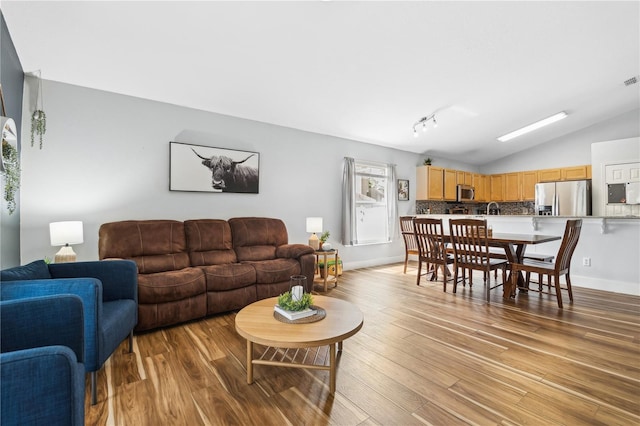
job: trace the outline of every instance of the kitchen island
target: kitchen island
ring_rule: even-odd
[[[572,258],[571,269],[571,278],[573,287],[584,287],[640,296],[640,217],[603,217],[587,216],[582,218],[583,223],[580,239]],[[576,217],[515,215],[417,215],[417,217],[427,217],[442,218],[446,229],[448,229],[448,219],[469,218],[487,219],[487,224],[492,226],[494,233],[528,233],[563,236],[566,220]],[[556,255],[560,246],[560,240],[528,247],[527,253],[540,253]]]

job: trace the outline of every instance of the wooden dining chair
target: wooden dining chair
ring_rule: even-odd
[[[557,254],[555,262],[548,262],[524,258],[522,263],[515,263],[511,265],[512,273],[518,273],[522,270],[526,275],[526,282],[529,283],[530,273],[537,273],[540,277],[547,276],[550,290],[552,283],[555,288],[555,293],[559,308],[563,308],[560,280],[561,275],[565,275],[566,287],[570,301],[573,302],[572,290],[570,276],[571,259],[578,242],[581,231],[582,219],[567,220],[565,230],[561,244]],[[538,291],[543,293],[542,288]]]
[[[401,216],[400,219],[401,232],[404,240],[405,248],[404,273],[406,274],[409,257],[411,255],[419,256],[418,248],[414,231],[414,225],[413,223],[415,216]]]
[[[453,264],[454,260],[453,256],[447,253],[442,219],[426,218],[416,218],[414,221],[414,229],[419,253],[418,258],[418,263],[417,285],[420,285],[421,276],[431,274],[431,280],[437,280],[438,276],[438,270],[441,269],[443,278],[443,291],[446,291],[447,280],[452,276],[448,269],[448,265]],[[423,274],[422,269],[423,264],[426,264],[426,270]],[[454,280],[453,292],[456,293],[456,286]]]
[[[481,270],[483,274],[486,290],[486,301],[490,302],[490,290],[498,286],[491,287],[490,283],[491,277],[490,271],[502,269],[502,283],[506,282],[506,271],[508,262],[505,260],[493,258],[489,250],[488,240],[486,235],[487,221],[478,219],[449,219],[450,236],[454,252],[454,289],[458,280],[458,270],[470,270],[469,275],[469,279],[470,287],[472,284],[472,270]]]

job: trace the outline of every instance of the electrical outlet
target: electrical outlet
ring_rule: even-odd
[[[591,265],[591,258],[587,257],[584,257],[583,260],[583,266],[590,267]]]

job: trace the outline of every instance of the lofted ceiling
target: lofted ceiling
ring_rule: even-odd
[[[4,1],[0,5],[25,73],[40,70],[42,78],[204,110],[479,165],[492,161],[639,108],[640,84],[625,86],[624,81],[640,74],[640,5],[639,1],[445,2],[348,2],[344,1],[258,2],[114,2]],[[496,137],[563,110],[570,115],[562,121],[506,143],[498,142]],[[439,126],[414,139],[412,127],[416,121],[435,112]]]

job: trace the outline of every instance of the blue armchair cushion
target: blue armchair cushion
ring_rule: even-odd
[[[116,348],[135,326],[137,322],[137,270],[134,262],[127,260],[79,262],[48,265],[52,279],[45,279],[22,281],[3,281],[0,286],[0,300],[13,300],[60,294],[76,294],[82,299],[85,320],[84,339],[85,348],[84,363],[87,371],[97,371]]]
[[[42,260],[38,260],[22,266],[15,267],[0,271],[0,281],[16,281],[40,279],[51,279],[52,277],[49,271],[48,265]]]

